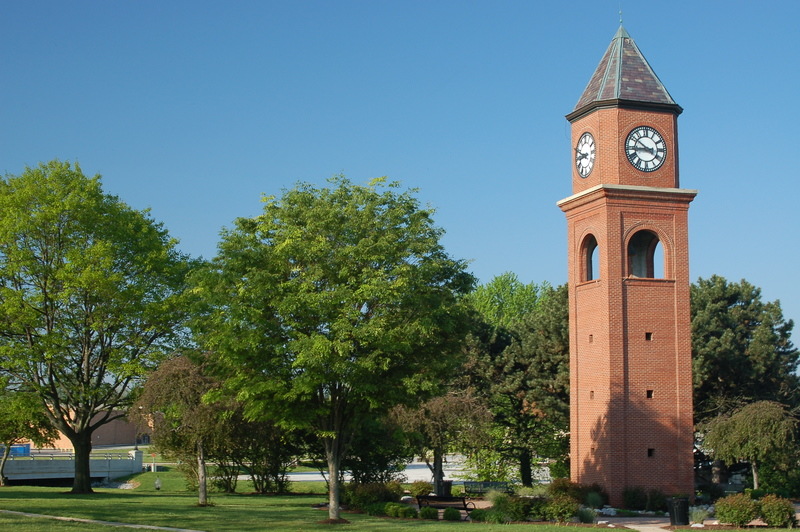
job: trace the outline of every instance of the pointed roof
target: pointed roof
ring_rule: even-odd
[[[666,108],[679,114],[683,110],[673,99],[652,69],[627,31],[620,25],[618,30],[573,111],[567,118],[573,119],[599,106],[626,106]]]

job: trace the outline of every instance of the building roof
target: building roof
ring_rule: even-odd
[[[568,117],[580,114],[600,105],[641,104],[670,108],[678,114],[683,110],[678,106],[650,66],[633,40],[624,28],[620,26],[574,109]]]

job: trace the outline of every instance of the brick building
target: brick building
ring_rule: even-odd
[[[567,217],[570,310],[571,480],[585,484],[599,483],[608,491],[613,505],[620,505],[625,487],[657,489],[668,495],[693,494],[693,430],[688,247],[688,208],[697,191],[679,188],[677,118],[681,111],[628,34],[621,25],[574,109],[567,117],[571,125],[575,159],[572,174],[572,195],[557,203]]]

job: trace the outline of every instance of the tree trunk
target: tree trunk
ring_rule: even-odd
[[[202,439],[197,442],[198,486],[198,504],[205,507],[208,503],[207,494],[207,474],[203,443]]]
[[[93,432],[86,430],[74,433],[71,442],[73,446],[75,461],[74,479],[72,493],[81,494],[92,493],[91,483],[90,460],[92,448],[91,438]]]
[[[527,449],[522,449],[519,457],[520,465],[520,473],[522,485],[530,487],[533,483],[532,467],[531,452]]]
[[[329,484],[329,520],[340,520],[340,467],[341,463],[340,440],[336,437],[331,438],[326,438],[324,444],[325,444],[326,460],[328,464]]]
[[[5,446],[3,454],[2,459],[0,459],[0,486],[6,486],[6,479],[4,474],[4,470],[7,460],[10,455],[11,449],[11,443],[7,442],[3,444]]]
[[[444,478],[443,465],[444,453],[442,449],[436,448],[434,451],[433,469],[434,485],[434,493],[438,496],[445,496],[444,481],[443,483]]]
[[[756,461],[752,459],[751,464],[751,468],[753,480],[753,489],[758,491],[759,487],[759,483],[758,466]]]

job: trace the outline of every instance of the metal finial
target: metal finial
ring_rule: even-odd
[[[623,24],[623,13],[622,8],[620,3],[619,18],[619,23],[621,27]]]

